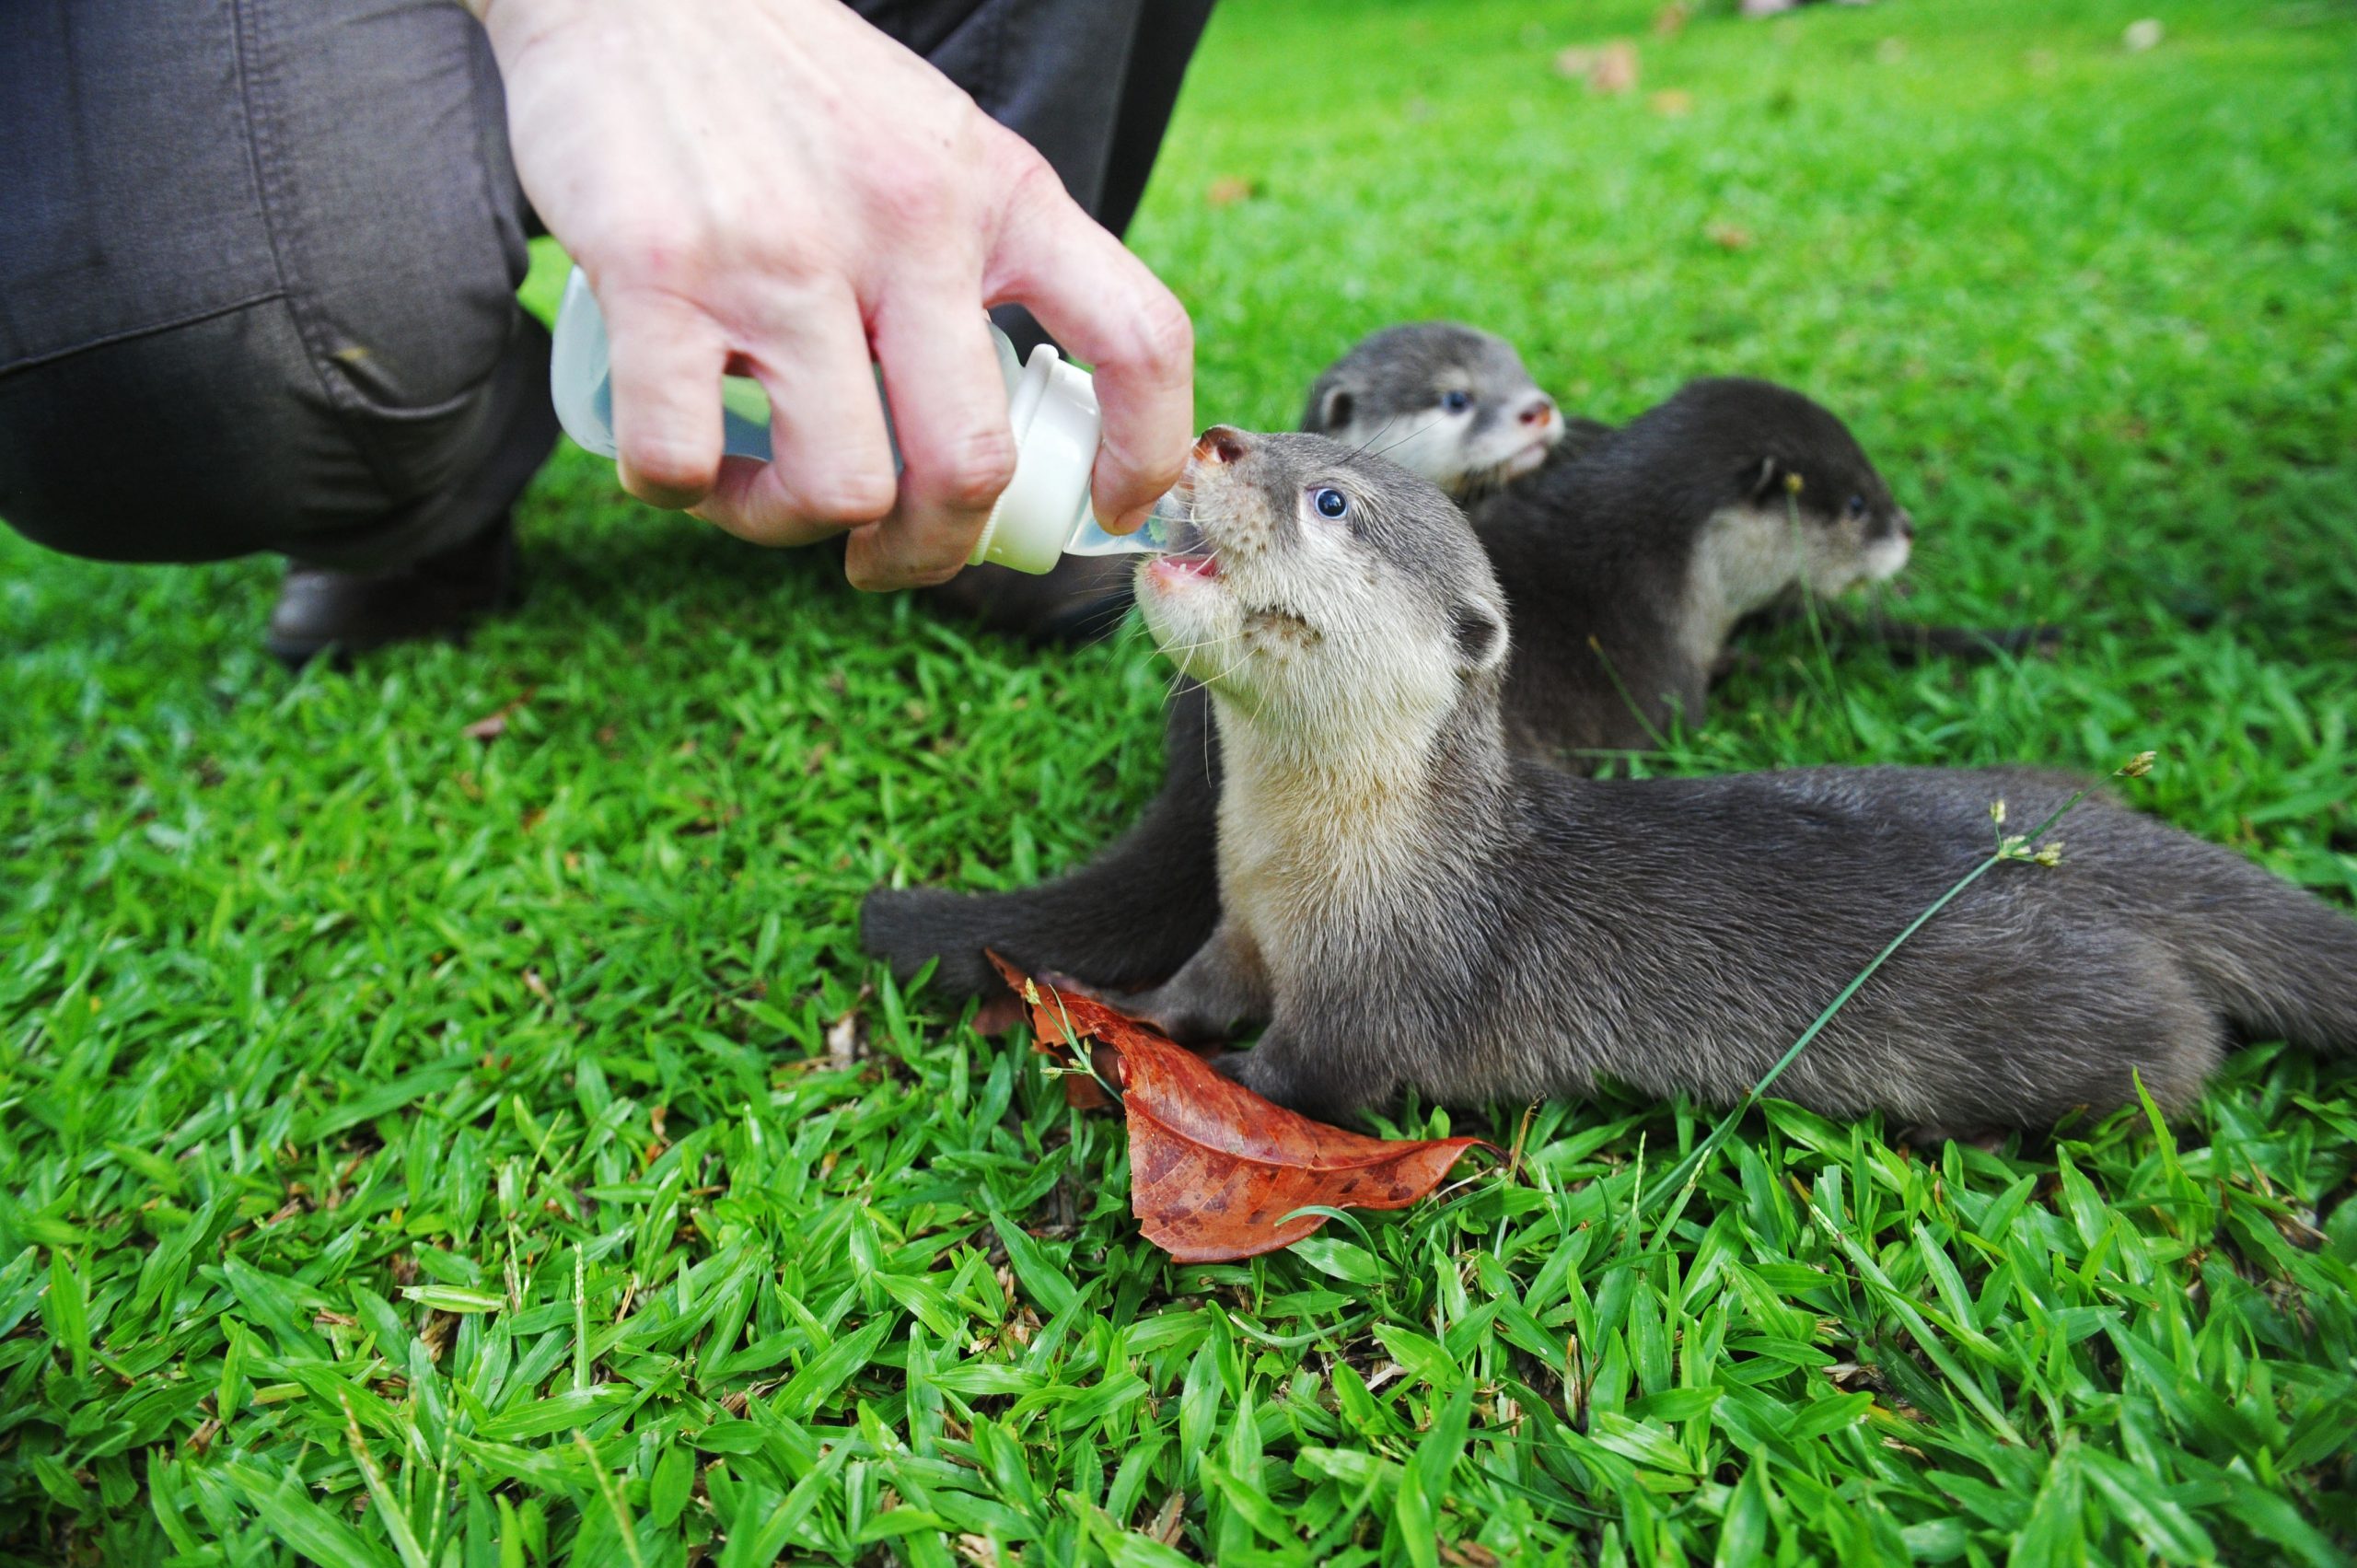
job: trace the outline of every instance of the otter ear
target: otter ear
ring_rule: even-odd
[[[1354,409],[1354,396],[1346,387],[1333,387],[1325,390],[1321,397],[1318,411],[1319,429],[1329,432],[1341,430],[1349,424]]]
[[[1502,666],[1505,660],[1509,638],[1504,616],[1486,602],[1476,601],[1457,606],[1452,613],[1452,628],[1458,653],[1461,672],[1469,675],[1485,672]]]
[[[1781,466],[1772,456],[1762,459],[1750,479],[1749,491],[1751,500],[1756,503],[1767,500],[1781,482],[1782,472]]]

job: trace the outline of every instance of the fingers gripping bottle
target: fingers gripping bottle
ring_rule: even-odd
[[[1155,517],[1132,536],[1113,536],[1098,526],[1090,505],[1089,480],[1100,437],[1101,418],[1091,377],[1046,343],[1036,348],[1028,362],[1019,362],[1010,340],[993,324],[990,330],[1008,394],[1010,421],[1018,448],[1015,474],[987,519],[969,564],[997,563],[1033,575],[1047,573],[1063,554],[1098,555],[1158,552],[1168,548],[1166,523]],[[552,389],[556,412],[566,432],[585,449],[614,458],[610,350],[604,318],[583,272],[576,266],[570,275],[559,312],[552,350]],[[725,452],[766,462],[772,459],[769,401],[758,381],[731,375],[722,381]],[[901,460],[894,442],[896,472]]]

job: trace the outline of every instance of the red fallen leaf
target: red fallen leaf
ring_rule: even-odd
[[[1079,1048],[1066,1034],[1062,1022],[1067,1017],[1081,1039],[1103,1042],[1106,1048],[1116,1050],[1122,1040],[1137,1034],[1162,1040],[1158,1032],[1098,1000],[1034,981],[993,950],[984,954],[1011,989],[1012,1014],[999,1012],[999,999],[993,999],[978,1011],[974,1027],[985,1033],[1000,1032],[1028,1016],[1034,1031],[1033,1051],[1071,1063]],[[1097,1080],[1117,1081],[1116,1057],[1093,1048],[1089,1058],[1095,1078],[1075,1072],[1063,1075],[1062,1086],[1068,1108],[1085,1111],[1113,1109],[1117,1102]],[[1225,1053],[1217,1046],[1188,1048],[1207,1063]],[[983,1028],[986,1016],[993,1027]]]
[[[1325,1215],[1283,1216],[1307,1205],[1387,1209],[1403,1208],[1431,1192],[1466,1150],[1485,1141],[1473,1138],[1387,1141],[1333,1128],[1282,1108],[1218,1073],[1199,1056],[1104,1003],[1039,982],[991,955],[994,965],[1030,1006],[1035,1031],[1043,1043],[1074,1050],[1086,1039],[1100,1074],[1109,1065],[1118,1075],[1132,1147],[1132,1207],[1145,1237],[1183,1263],[1234,1260],[1283,1249],[1321,1228]]]

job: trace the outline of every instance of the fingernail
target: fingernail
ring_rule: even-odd
[[[1123,515],[1109,531],[1121,535],[1132,534],[1143,528],[1151,517],[1153,509],[1150,505],[1132,510]]]

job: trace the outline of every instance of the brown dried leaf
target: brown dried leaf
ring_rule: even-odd
[[[1694,107],[1694,99],[1690,93],[1682,89],[1666,89],[1652,94],[1648,99],[1649,108],[1657,114],[1669,118],[1682,117],[1691,112]]]
[[[847,1068],[855,1064],[865,1053],[861,1027],[861,1008],[873,993],[873,987],[864,984],[849,1007],[830,1025],[824,1038],[830,1064],[838,1068]]]
[[[1205,199],[1208,204],[1215,208],[1234,205],[1252,199],[1260,193],[1257,182],[1247,178],[1233,176],[1223,176],[1212,180],[1205,190]]]
[[[1636,46],[1627,40],[1615,40],[1603,46],[1587,74],[1588,86],[1593,92],[1608,95],[1622,94],[1634,89],[1639,80],[1639,59]]]
[[[527,688],[524,691],[491,714],[462,727],[461,733],[468,738],[486,743],[505,734],[509,717],[531,700],[536,688]]]
[[[1388,1209],[1405,1207],[1429,1193],[1466,1151],[1482,1139],[1380,1140],[1322,1124],[1276,1105],[1215,1071],[1201,1057],[1102,1002],[1028,979],[991,954],[1013,988],[1031,1001],[1034,1029],[1042,1042],[1073,1050],[1106,1048],[1120,1087],[1131,1143],[1132,1207],[1145,1237],[1182,1262],[1225,1261],[1280,1249],[1314,1233],[1326,1222],[1321,1214],[1285,1216],[1309,1205]]]

